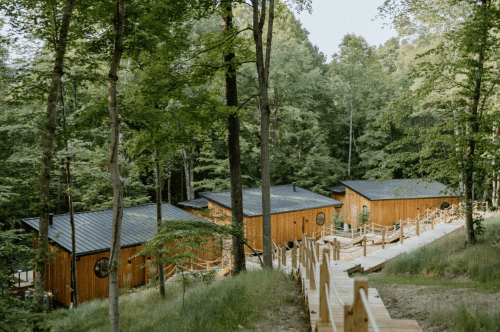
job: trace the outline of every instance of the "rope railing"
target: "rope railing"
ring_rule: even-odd
[[[374,332],[380,332],[379,328],[378,327],[373,314],[369,305],[367,295],[364,288],[359,288],[359,292],[360,298],[364,308],[369,322]]]

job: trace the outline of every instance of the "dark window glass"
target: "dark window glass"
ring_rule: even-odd
[[[107,258],[100,258],[96,263],[94,267],[94,271],[95,275],[99,278],[104,278],[108,276],[109,270],[108,272],[109,259]]]
[[[446,209],[450,207],[450,204],[448,202],[444,202],[443,204],[442,202],[440,209],[441,207],[441,211],[442,210]]]

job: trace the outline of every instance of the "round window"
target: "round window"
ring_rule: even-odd
[[[443,202],[440,207],[441,211],[442,210],[446,209],[450,207],[450,204],[447,202]]]
[[[95,275],[99,278],[103,278],[107,277],[109,272],[108,269],[109,263],[109,259],[105,257],[106,258],[102,258],[97,261],[94,267],[94,271]]]
[[[316,221],[319,226],[322,226],[325,222],[325,214],[321,212],[317,215]]]

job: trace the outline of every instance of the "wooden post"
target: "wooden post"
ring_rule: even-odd
[[[366,256],[366,234],[363,239],[363,256]]]
[[[488,210],[488,201],[484,202],[486,203],[485,208],[486,208],[485,212],[489,211]]]
[[[355,229],[351,228],[352,234],[352,242],[354,239],[354,230]]]
[[[393,226],[394,228],[393,236],[397,235],[396,234],[396,225]]]
[[[295,269],[297,268],[297,253],[296,240],[294,243],[294,247],[292,249],[292,254],[291,252],[292,260],[292,268]]]
[[[368,297],[368,280],[365,278],[355,278],[354,283],[354,301],[352,306],[348,305],[344,305],[344,332],[368,332],[368,319],[367,314],[358,291],[362,288]]]
[[[319,304],[319,312],[320,318],[322,323],[329,323],[330,321],[329,313],[328,309],[327,296],[329,296],[330,289],[329,284],[329,274],[327,260],[329,259],[330,253],[328,249],[323,250],[323,257],[322,263],[320,266],[320,274],[319,291],[320,295]],[[326,290],[326,289],[328,289],[328,294]],[[327,285],[327,287],[324,286]]]
[[[404,238],[403,229],[404,229],[401,224],[400,231],[400,243],[403,244]]]
[[[337,260],[336,258],[337,244],[337,240],[338,239],[334,238],[333,245],[333,260]]]
[[[310,266],[310,272],[311,270],[310,277],[310,290],[316,290],[316,285],[315,276],[316,272],[315,265],[316,267],[314,260],[310,260],[309,262]]]
[[[306,271],[306,279],[309,279],[310,277],[310,266],[309,261],[310,263],[310,258],[307,254],[304,258],[304,264]]]
[[[385,249],[385,235],[386,231],[384,229],[382,232],[382,249]]]
[[[208,262],[206,262],[206,268],[207,272],[210,271],[210,263]]]
[[[436,219],[432,218],[431,223],[431,229],[434,229],[434,224],[435,220]]]
[[[416,235],[419,236],[420,232],[419,227],[420,221],[418,218],[416,221]]]
[[[373,236],[374,234],[374,222],[372,222],[371,225],[372,231]]]
[[[340,260],[340,253],[341,245],[340,241],[337,241],[337,260]]]
[[[319,263],[319,242],[315,242],[315,258],[314,258],[316,263]]]
[[[285,268],[287,266],[286,251],[286,243],[284,242],[282,254],[282,264]]]
[[[281,269],[282,263],[281,258],[282,260],[282,256],[281,251],[282,253],[281,247],[278,247],[277,250],[277,255],[278,269]]]

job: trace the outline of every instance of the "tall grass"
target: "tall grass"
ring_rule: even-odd
[[[465,246],[465,235],[463,231],[454,233],[447,236],[410,254],[404,255],[386,264],[383,272],[387,273],[398,274],[404,273],[414,275],[422,274],[427,275],[453,278],[462,277],[466,277],[472,280],[485,283],[496,282],[500,281],[500,249],[495,246],[495,241],[498,241],[500,234],[500,217],[496,217],[485,222],[486,232],[478,238],[478,243],[470,246]]]
[[[486,331],[493,332],[500,332],[500,313],[492,314],[476,309],[469,308],[464,305],[460,305],[450,312],[435,312],[433,315],[434,322],[445,327],[454,332],[482,332]]]
[[[284,286],[289,282],[289,277],[279,271],[271,270],[247,271],[235,277],[207,285],[194,286],[187,291],[185,307],[182,306],[182,286],[177,283],[169,284],[166,290],[167,300],[162,300],[157,289],[152,289],[130,295],[125,296],[120,299],[120,323],[123,331],[233,331],[239,329],[238,325],[245,327],[251,327],[252,323],[266,318],[265,314],[266,310],[277,310],[281,303],[295,301]],[[53,313],[51,319],[52,331],[109,331],[108,300],[96,300],[82,305],[73,310],[59,310]]]

